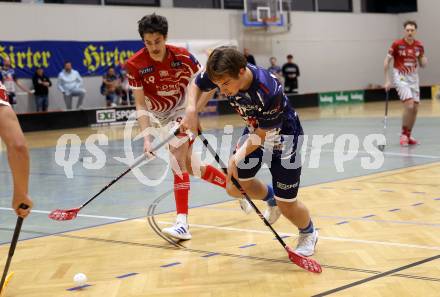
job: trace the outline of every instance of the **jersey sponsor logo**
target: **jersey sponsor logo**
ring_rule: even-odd
[[[179,82],[177,82],[173,84],[166,84],[156,85],[156,89],[159,91],[166,91],[175,90],[179,90],[179,86],[180,86]]]
[[[178,60],[174,60],[176,61],[172,61],[170,64],[171,68],[178,68],[182,66],[182,61]]]
[[[279,112],[280,110],[278,105],[276,108],[275,106],[275,108],[268,111],[265,111],[261,113],[265,116],[272,115]]]
[[[159,76],[162,78],[169,76],[169,74],[167,70],[160,70],[159,72]]]
[[[140,74],[143,75],[148,74],[154,72],[154,66],[149,66],[140,70],[139,71]]]
[[[290,190],[288,189],[296,188],[298,186],[298,182],[294,184],[286,184],[279,182],[277,182],[277,188],[281,189],[282,190]]]

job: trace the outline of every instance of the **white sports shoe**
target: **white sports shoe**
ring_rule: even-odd
[[[281,216],[281,212],[278,206],[268,206],[264,212],[263,216],[271,225],[275,223],[279,218]]]
[[[191,234],[190,234],[188,225],[178,222],[177,222],[171,227],[169,227],[162,229],[162,232],[167,235],[173,238],[181,240],[188,240],[192,238]]]
[[[237,201],[239,201],[240,207],[244,213],[245,212],[246,214],[250,214],[253,210],[253,208],[248,201],[244,198],[241,198]]]
[[[300,233],[299,235],[297,247],[296,246],[295,252],[302,255],[306,257],[312,256],[314,253],[316,244],[318,240],[318,232],[315,228],[313,232],[314,233]]]

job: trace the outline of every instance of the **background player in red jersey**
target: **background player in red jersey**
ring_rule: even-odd
[[[0,81],[0,138],[6,143],[8,154],[8,161],[12,172],[14,189],[13,193],[12,206],[18,216],[25,218],[29,214],[33,204],[28,194],[29,166],[29,155],[25,139],[14,110],[10,106],[6,89]],[[26,210],[18,207],[22,204],[29,206]]]
[[[138,121],[142,132],[149,127],[162,127],[166,134],[179,123],[185,113],[186,89],[191,80],[200,69],[200,64],[186,49],[166,44],[168,25],[166,17],[153,14],[144,16],[138,23],[138,31],[146,47],[137,52],[127,61],[126,66],[130,86],[133,90],[138,114]],[[190,187],[189,175],[199,172],[201,178],[213,184],[224,188],[226,183],[224,174],[211,165],[201,166],[195,171],[191,166],[191,145],[187,134],[181,134],[178,141],[170,143],[170,159],[174,177],[174,191],[177,213],[177,218],[174,226],[162,229],[164,233],[174,238],[185,240],[192,239],[189,231],[187,218],[188,210],[188,198]],[[149,153],[151,146],[151,135],[146,133],[144,137],[144,152]],[[154,117],[147,116],[146,111]],[[207,96],[213,95],[211,91]]]
[[[393,71],[392,72],[393,83],[396,88],[401,101],[402,100],[404,107],[402,123],[402,133],[400,139],[400,145],[405,146],[419,144],[411,135],[412,130],[416,120],[420,98],[419,79],[417,70],[417,66],[425,67],[427,63],[423,45],[420,41],[415,39],[417,28],[416,22],[412,21],[406,21],[403,26],[404,28],[404,38],[394,41],[389,50],[384,62],[385,82],[385,88],[387,92],[391,86],[388,70],[392,59],[394,59]]]

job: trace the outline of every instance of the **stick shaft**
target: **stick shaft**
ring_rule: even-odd
[[[117,177],[113,179],[110,183],[105,186],[96,194],[82,205],[81,204],[80,209],[82,209],[110,187],[115,183],[140,164],[147,158],[147,154],[142,154],[141,156],[137,158],[135,162],[130,166],[122,173]],[[163,146],[167,144],[170,140],[179,134],[179,129],[177,129],[165,139],[151,149],[151,152],[155,152]]]
[[[388,128],[387,127],[387,120],[389,104],[389,91],[386,91],[385,107],[384,124],[384,129]]]
[[[239,183],[235,178],[236,177],[231,176],[231,180],[236,188],[240,191],[248,202],[249,202],[260,218],[264,223],[272,232],[281,245],[285,248],[287,246],[283,239],[282,239],[271,225],[266,219],[261,212],[246,193],[243,189]],[[205,146],[208,150],[214,157],[215,159],[222,168],[222,169],[226,175],[227,173],[227,168],[226,164],[222,161],[217,153],[211,146],[206,138],[199,132],[199,136]]]
[[[8,256],[0,284],[0,295],[3,288],[5,281],[6,277],[8,273],[12,258],[15,252],[16,247],[19,237],[21,229],[23,223],[23,219],[22,217],[18,217],[17,219],[15,228],[11,243],[8,254]],[[29,208],[28,207],[27,205],[22,204],[21,203],[20,208],[25,209]]]

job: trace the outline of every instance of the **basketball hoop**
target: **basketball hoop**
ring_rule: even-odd
[[[262,22],[263,26],[264,27],[267,32],[268,30],[270,25],[275,23],[278,22],[278,18],[275,16],[270,17],[262,18]]]
[[[275,34],[288,32],[290,28],[290,0],[244,0],[244,11],[242,15],[242,21],[244,26],[248,29],[254,32],[262,31],[264,34],[268,33]],[[283,9],[288,9],[286,14]]]

